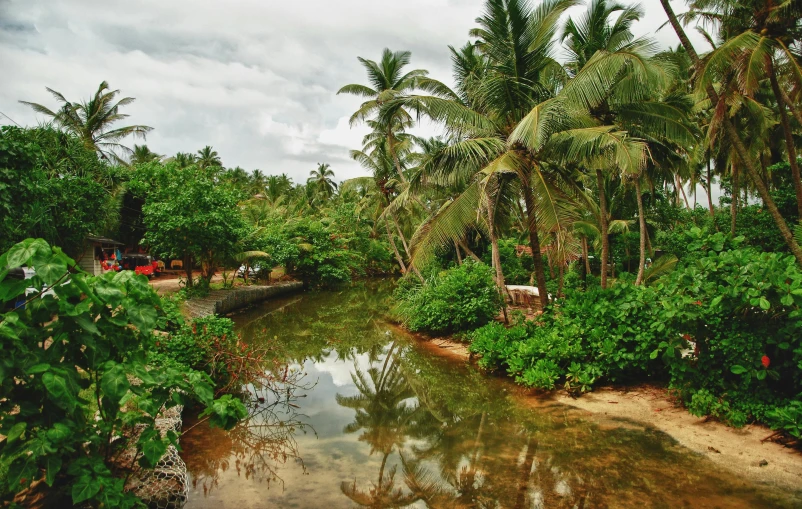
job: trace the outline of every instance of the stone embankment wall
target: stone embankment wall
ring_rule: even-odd
[[[222,315],[257,302],[276,296],[288,294],[302,289],[302,282],[290,282],[278,283],[268,286],[256,286],[240,287],[233,289],[212,291],[208,296],[187,301],[184,305],[184,311],[188,318],[197,318],[214,314]]]

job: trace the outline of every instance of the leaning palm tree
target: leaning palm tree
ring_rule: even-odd
[[[310,176],[307,180],[307,186],[313,189],[316,195],[326,200],[331,199],[334,195],[337,189],[337,183],[333,180],[334,174],[328,163],[318,163],[317,169],[310,171]]]
[[[116,101],[119,90],[110,90],[107,82],[103,81],[90,99],[82,102],[70,102],[60,93],[50,88],[46,88],[62,105],[54,111],[40,104],[24,101],[19,101],[29,106],[37,112],[52,118],[56,125],[80,138],[88,149],[95,151],[104,159],[126,164],[117,152],[130,155],[133,151],[120,143],[124,138],[131,136],[144,138],[153,128],[148,126],[136,125],[113,128],[113,124],[129,116],[119,112],[121,107],[131,104],[135,99],[128,96]]]
[[[700,86],[716,112],[723,112],[719,116],[719,124],[723,129],[724,134],[729,142],[779,230],[783,239],[796,259],[798,264],[802,266],[802,248],[795,238],[787,223],[782,216],[765,183],[761,177],[756,164],[735,124],[728,115],[726,102],[719,103],[723,96],[714,88],[712,83],[708,81]],[[704,62],[689,39],[679,20],[668,0],[659,0],[668,18],[669,22],[694,65],[697,81],[704,70]],[[781,19],[776,15],[787,9],[799,9],[798,2],[782,2],[782,9],[774,10],[771,19]],[[768,27],[762,27],[758,33],[762,33],[764,28],[768,31]],[[744,37],[753,37],[755,34],[748,34]]]

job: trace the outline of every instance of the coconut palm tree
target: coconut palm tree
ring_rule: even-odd
[[[129,97],[116,100],[120,90],[111,90],[107,82],[103,81],[90,99],[82,102],[70,102],[60,93],[50,88],[46,88],[62,105],[54,111],[40,104],[24,101],[19,101],[29,106],[37,112],[52,118],[57,126],[79,137],[84,143],[86,147],[97,152],[104,159],[126,164],[117,153],[131,154],[132,150],[119,142],[130,136],[146,138],[144,136],[154,128],[143,125],[135,125],[113,128],[113,124],[129,116],[118,111],[122,107],[130,104],[136,99]]]
[[[718,115],[718,121],[740,162],[756,189],[763,202],[798,264],[802,266],[802,249],[797,241],[770,194],[768,188],[758,172],[754,159],[747,148],[736,127],[728,115],[726,103],[719,107],[721,97],[710,81],[703,82],[700,86]],[[704,63],[696,51],[668,0],[659,0],[668,18],[669,22],[694,65],[697,78],[704,74]],[[794,2],[783,2],[783,10],[788,7],[798,9],[798,4]],[[778,11],[774,10],[774,18]],[[746,37],[753,36],[749,33]]]
[[[131,155],[130,164],[133,165],[145,163],[155,161],[160,161],[164,156],[157,154],[153,152],[145,145],[137,145],[135,144]]]
[[[768,79],[779,117],[796,195],[799,217],[802,217],[802,183],[788,111],[801,120],[799,109],[789,96],[802,87],[802,66],[799,55],[799,42],[802,37],[802,26],[799,22],[802,5],[797,1],[775,2],[767,0],[694,0],[690,3],[690,10],[682,17],[685,22],[700,20],[704,25],[717,28],[722,43],[704,58],[697,83],[700,92],[713,83],[723,74],[730,74],[735,77],[739,93],[747,97],[754,98],[764,82]]]
[[[175,156],[171,158],[178,166],[180,170],[196,163],[197,159],[195,155],[190,153],[186,153],[178,152]]]
[[[380,131],[387,139],[390,154],[393,159],[399,177],[403,179],[403,174],[396,146],[398,142],[398,133],[405,127],[411,125],[413,118],[398,100],[410,94],[417,89],[448,96],[451,92],[441,83],[427,77],[429,71],[418,69],[405,72],[404,68],[409,64],[411,56],[410,51],[399,51],[393,52],[385,47],[379,62],[358,57],[361,64],[365,68],[370,85],[350,84],[342,87],[337,93],[355,95],[367,99],[351,117],[350,122],[352,126],[363,121],[382,119],[372,127]]]
[[[329,163],[318,163],[317,169],[310,171],[310,176],[307,180],[307,186],[312,189],[313,193],[318,197],[328,200],[332,198],[336,192],[338,185],[333,179],[334,173],[330,168]]]
[[[452,172],[456,169],[482,176],[449,206],[456,212],[448,215],[451,219],[468,218],[478,207],[478,183],[501,175],[514,177],[523,198],[526,229],[528,233],[541,304],[545,306],[548,301],[539,230],[552,233],[567,229],[572,216],[570,195],[560,189],[564,179],[559,168],[567,164],[592,159],[597,164],[617,165],[632,170],[643,164],[644,145],[607,125],[602,125],[588,114],[583,103],[576,97],[556,93],[566,73],[553,57],[553,44],[560,16],[575,2],[568,0],[549,0],[533,9],[523,0],[487,0],[483,17],[477,19],[479,26],[470,33],[478,38],[475,46],[487,60],[485,74],[474,81],[475,73],[467,73],[473,83],[468,89],[475,99],[469,105],[460,97],[453,99],[431,96],[412,96],[404,100],[406,106],[445,124],[457,141],[444,150],[437,166],[439,172]],[[441,229],[439,236],[454,234],[456,222],[451,224],[451,234]],[[598,90],[584,90],[599,95]]]
[[[223,165],[218,153],[210,146],[206,146],[197,152],[196,161],[200,169],[207,169],[218,168],[222,169]]]

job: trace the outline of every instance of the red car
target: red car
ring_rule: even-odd
[[[152,278],[154,274],[154,267],[152,259],[149,255],[139,254],[127,254],[123,256],[121,265],[124,270],[134,270],[137,275],[142,274]]]

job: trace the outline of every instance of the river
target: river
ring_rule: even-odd
[[[243,340],[268,346],[277,359],[292,366],[302,378],[289,392],[262,395],[264,401],[254,403],[250,417],[229,433],[187,420],[181,443],[190,478],[189,509],[408,507],[457,508],[782,508],[802,506],[800,495],[753,484],[724,471],[708,460],[682,448],[666,435],[633,422],[602,427],[574,409],[546,402],[533,406],[522,390],[503,379],[482,374],[477,368],[434,355],[385,319],[390,303],[389,284],[369,283],[338,291],[311,293],[270,301],[234,317]]]

